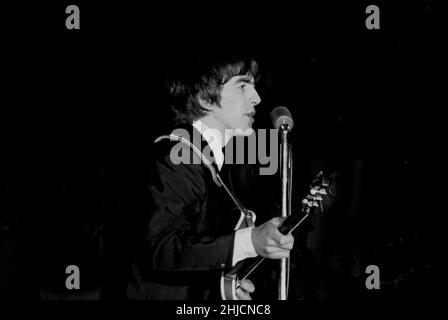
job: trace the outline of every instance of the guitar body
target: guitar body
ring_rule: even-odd
[[[243,280],[266,259],[262,257],[258,256],[257,257],[245,259],[237,263],[230,271],[222,273],[220,286],[221,290],[221,295],[223,300],[237,300],[236,291],[239,286],[241,280]]]
[[[221,287],[221,296],[223,300],[238,300],[236,296],[236,289],[239,283],[239,280],[236,274],[234,274],[228,275],[223,272],[221,278],[220,289]]]

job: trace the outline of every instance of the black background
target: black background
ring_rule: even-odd
[[[330,239],[339,239],[341,248],[352,248],[354,241],[361,246],[359,262],[346,262],[346,273],[357,281],[357,290],[369,297],[384,295],[420,297],[439,288],[442,231],[445,162],[442,157],[447,59],[446,43],[448,18],[447,3],[443,1],[349,3],[301,2],[182,4],[167,2],[143,5],[126,2],[97,4],[78,2],[54,5],[33,3],[3,7],[2,32],[5,36],[2,44],[3,96],[0,118],[1,244],[0,293],[6,297],[39,299],[39,288],[45,287],[57,297],[63,296],[65,276],[63,265],[79,264],[88,291],[110,281],[111,272],[107,271],[108,251],[120,250],[120,237],[105,244],[102,239],[120,223],[121,214],[139,205],[130,200],[144,183],[146,163],[151,159],[151,141],[159,134],[171,131],[168,108],[163,93],[163,78],[168,71],[176,68],[185,56],[209,44],[252,49],[263,73],[258,89],[262,99],[258,112],[257,127],[269,127],[269,111],[279,104],[290,108],[296,123],[293,135],[299,171],[303,176],[322,159],[340,164],[354,176],[362,176],[362,192],[356,187],[350,202],[356,206],[348,215],[351,225],[337,222]],[[378,264],[389,283],[375,294],[362,289],[365,265]],[[65,9],[68,4],[77,4],[81,12],[81,30],[67,30]],[[381,30],[367,30],[365,9],[371,3],[380,7]]]

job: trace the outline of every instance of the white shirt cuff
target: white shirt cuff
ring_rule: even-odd
[[[235,232],[234,247],[233,254],[233,258],[232,262],[234,267],[239,261],[252,257],[256,257],[257,255],[251,239],[251,234],[253,227],[249,227],[240,229]]]

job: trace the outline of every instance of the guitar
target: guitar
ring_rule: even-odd
[[[310,186],[307,194],[302,201],[301,205],[302,207],[300,213],[292,214],[286,218],[278,228],[281,233],[285,235],[289,234],[302,224],[302,222],[310,215],[312,207],[318,207],[323,214],[323,208],[324,197],[334,197],[334,193],[330,189],[331,183],[331,179],[329,176],[325,176],[321,170],[313,180]],[[229,271],[222,274],[220,283],[221,293],[222,300],[237,300],[236,295],[236,290],[238,289],[240,282],[248,277],[266,258],[259,256],[243,260],[239,262]]]

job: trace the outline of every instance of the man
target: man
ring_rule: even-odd
[[[271,259],[287,258],[295,240],[291,235],[284,236],[278,231],[279,219],[275,218],[259,226],[242,227],[240,214],[232,214],[235,204],[224,188],[217,185],[212,172],[217,171],[225,184],[230,183],[222,149],[234,135],[250,135],[256,109],[261,100],[255,88],[258,71],[258,64],[251,59],[222,56],[205,62],[199,58],[194,68],[171,82],[169,86],[175,119],[184,133],[184,137],[200,150],[205,158],[212,163],[213,169],[206,166],[198,153],[192,152],[193,147],[186,144],[165,139],[156,144],[157,150],[148,188],[151,202],[145,235],[139,246],[139,271],[145,285],[143,299],[220,299],[220,275],[243,259],[259,255]],[[249,300],[256,287],[250,280],[244,280],[236,291],[236,299]],[[179,157],[190,161],[177,161]]]

